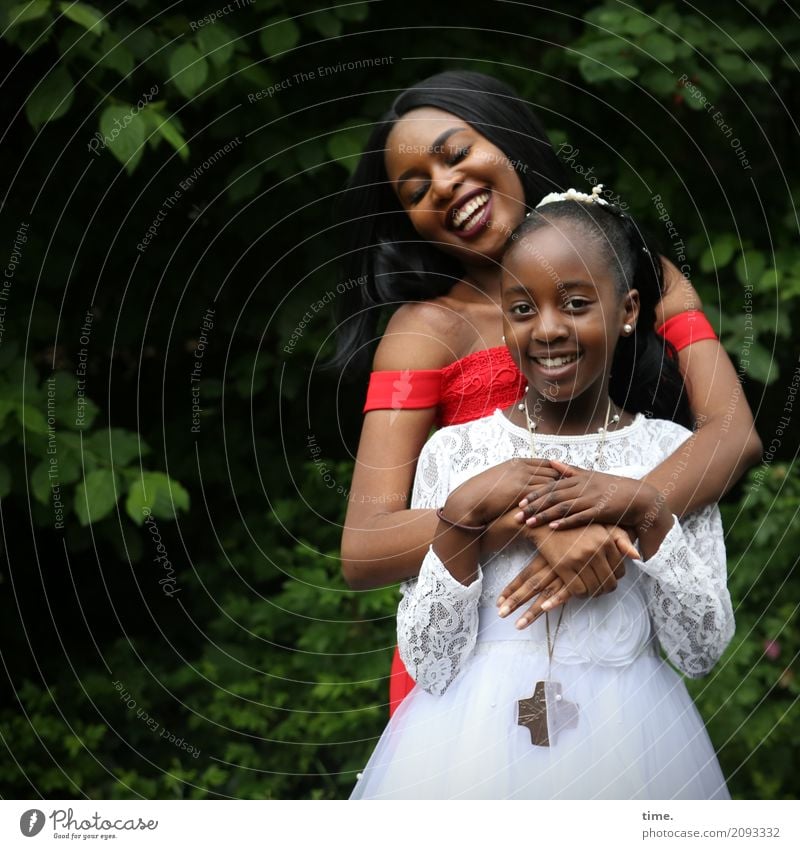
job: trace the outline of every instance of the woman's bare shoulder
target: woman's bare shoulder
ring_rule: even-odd
[[[469,326],[461,312],[446,296],[434,300],[404,304],[394,313],[378,346],[373,363],[373,369],[377,371],[412,369],[439,369],[455,361],[461,356]]]

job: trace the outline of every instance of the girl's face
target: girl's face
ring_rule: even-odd
[[[440,109],[425,107],[412,110],[396,123],[388,136],[385,163],[388,177],[395,193],[418,234],[468,265],[488,264],[501,258],[508,235],[521,221],[525,212],[524,189],[515,168],[502,151],[462,120]]]
[[[617,292],[613,272],[599,250],[582,235],[580,230],[561,220],[555,225],[545,226],[525,236],[509,250],[503,263],[502,300],[505,339],[512,356],[527,379],[531,392],[547,400],[562,402],[583,397],[589,405],[597,404],[606,397],[611,362],[625,323],[635,325],[638,314],[638,293],[632,289],[623,297]]]

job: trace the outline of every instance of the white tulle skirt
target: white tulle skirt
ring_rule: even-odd
[[[525,641],[499,641],[480,639],[467,665],[442,696],[432,696],[417,686],[397,709],[358,780],[350,799],[730,799],[729,793],[706,729],[679,675],[659,657],[652,643],[626,666],[604,666],[593,663],[553,663],[549,678],[562,684],[562,698],[578,705],[578,726],[560,731],[549,747],[533,746],[528,728],[518,725],[517,700],[532,697],[535,682],[548,677],[547,653]]]

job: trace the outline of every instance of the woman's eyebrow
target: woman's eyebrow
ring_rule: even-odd
[[[430,147],[430,152],[437,152],[440,147],[453,135],[460,132],[466,132],[470,128],[464,127],[451,127],[439,134]],[[416,169],[410,168],[403,172],[399,177],[397,181],[398,186],[405,182],[408,178],[414,174]]]

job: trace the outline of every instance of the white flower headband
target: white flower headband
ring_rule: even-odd
[[[560,201],[571,200],[587,203],[595,203],[607,206],[611,205],[601,197],[603,188],[603,184],[598,184],[593,187],[591,195],[576,190],[570,187],[566,192],[558,193],[548,193],[536,206],[537,209],[547,204]]]
[[[590,195],[571,188],[565,192],[557,193],[550,193],[542,198],[535,208],[536,209],[551,203],[570,200],[577,201],[588,204],[596,204],[610,207],[610,211],[622,218],[629,218],[626,214],[612,205],[601,196],[603,188],[603,184],[595,184]],[[644,243],[641,247],[642,252],[649,255],[650,251]],[[526,212],[526,218],[530,216],[532,211]]]

